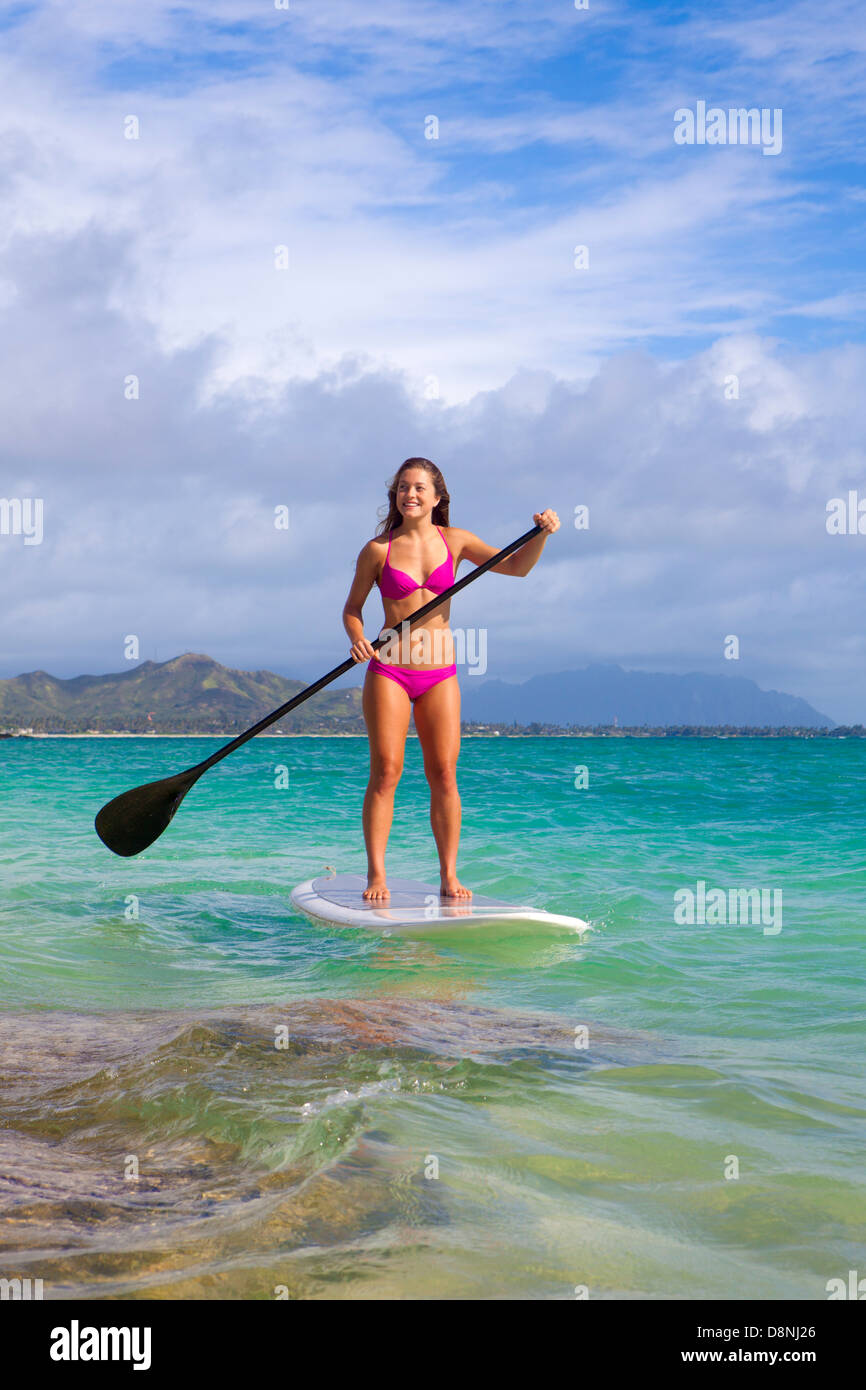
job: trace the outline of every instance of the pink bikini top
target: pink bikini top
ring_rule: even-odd
[[[423,588],[438,594],[443,592],[454,583],[453,559],[442,534],[441,528],[437,527],[441,538],[446,545],[447,559],[429,576],[428,580],[420,584],[416,582],[407,574],[394,568],[389,561],[392,534],[389,529],[389,543],[385,562],[378,583],[383,597],[390,599],[401,599]]]

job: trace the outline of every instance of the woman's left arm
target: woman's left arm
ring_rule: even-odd
[[[542,533],[534,537],[490,572],[524,578],[539,560],[548,535],[559,529],[560,521],[556,512],[549,508],[533,515],[533,522],[542,527]],[[459,546],[455,555],[455,571],[460,559],[466,559],[476,565],[483,563],[497,553],[498,548],[487,544],[474,534],[457,528],[450,528],[449,540],[453,535]]]

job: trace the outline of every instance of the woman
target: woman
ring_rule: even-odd
[[[472,893],[459,882],[456,863],[462,813],[455,776],[460,742],[460,696],[448,619],[449,603],[435,610],[407,633],[400,625],[416,610],[453,584],[458,566],[463,558],[477,566],[497,552],[472,533],[449,525],[449,495],[441,471],[426,458],[410,458],[403,462],[388,488],[389,512],[378,533],[362,549],[342,616],[351,643],[351,655],[356,662],[370,661],[363,691],[363,709],[370,745],[370,777],[364,801],[363,825],[368,861],[367,899],[388,899],[384,856],[392,822],[395,790],[402,772],[406,738],[412,706],[431,795],[430,818],[439,858],[442,896],[468,900]],[[526,576],[540,558],[547,536],[560,528],[557,514],[548,508],[532,518],[544,530],[491,571],[514,576]],[[380,587],[387,628],[406,634],[403,640],[390,643],[378,658],[363,631],[362,608],[375,583]]]

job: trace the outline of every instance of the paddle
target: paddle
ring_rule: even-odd
[[[322,689],[358,664],[350,657],[199,764],[181,773],[126,791],[105,804],[95,818],[95,830],[106,846],[119,856],[128,857],[139,853],[151,845],[166,829],[187,792],[206,771]],[[541,532],[542,527],[535,526],[415,612],[407,620],[410,625],[424,617]],[[377,651],[390,639],[379,637],[370,644]]]

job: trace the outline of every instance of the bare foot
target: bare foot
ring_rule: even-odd
[[[472,891],[461,884],[456,875],[442,876],[440,882],[440,895],[443,897],[450,897],[467,899],[472,897]]]
[[[372,876],[368,876],[368,884],[362,895],[365,900],[382,900],[390,897],[390,891],[388,888],[384,877]]]

